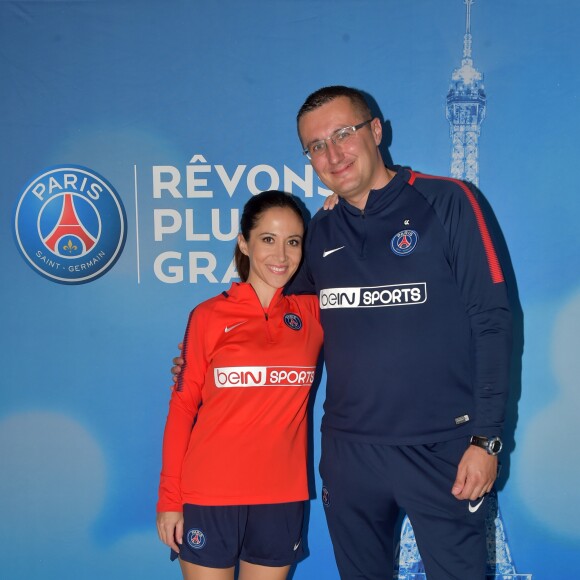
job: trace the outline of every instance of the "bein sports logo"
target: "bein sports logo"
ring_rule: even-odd
[[[325,289],[320,292],[319,301],[320,309],[381,307],[415,305],[425,303],[427,299],[427,286],[426,282],[370,287],[350,287]]]
[[[214,368],[214,383],[217,388],[256,387],[267,387],[271,386],[294,387],[311,386],[314,380],[316,367],[285,367],[247,366],[239,367],[219,367]]]
[[[27,186],[18,201],[14,216],[14,232],[17,245],[26,262],[41,275],[55,282],[66,284],[79,284],[91,281],[105,274],[114,264],[122,252],[126,237],[126,216],[120,197],[109,182],[92,170],[77,165],[64,165],[47,169],[33,179]]]

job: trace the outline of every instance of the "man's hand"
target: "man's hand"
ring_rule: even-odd
[[[326,198],[323,204],[323,209],[326,210],[331,210],[337,205],[339,201],[339,197],[336,193],[332,193],[330,196],[326,197]]]
[[[181,356],[181,352],[183,349],[183,344],[181,341],[178,345],[180,352],[179,356],[173,358],[173,362],[174,366],[170,369],[173,376],[173,383],[177,383],[180,374],[182,370],[182,367],[184,363],[184,359]]]
[[[497,456],[491,456],[485,450],[475,446],[470,445],[465,452],[458,466],[456,479],[453,485],[451,492],[458,500],[475,500],[490,492],[497,475]]]
[[[183,537],[183,525],[184,521],[182,512],[159,512],[157,515],[157,529],[160,540],[179,554],[180,549],[179,545],[182,543]]]

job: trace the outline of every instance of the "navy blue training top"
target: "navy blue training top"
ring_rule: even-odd
[[[342,200],[332,211],[319,211],[311,221],[306,238],[304,263],[288,290],[292,293],[318,293],[324,334],[327,381],[322,430],[337,437],[386,444],[415,444],[442,441],[472,434],[487,436],[501,435],[508,387],[511,344],[511,318],[504,279],[492,239],[474,192],[462,181],[420,174],[398,167],[395,177],[382,190],[372,190],[362,211]]]

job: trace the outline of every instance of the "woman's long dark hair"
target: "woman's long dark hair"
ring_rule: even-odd
[[[269,190],[260,193],[250,198],[244,207],[240,223],[240,233],[248,243],[252,231],[256,226],[261,216],[268,210],[272,208],[288,208],[295,212],[295,213],[304,224],[304,218],[298,205],[291,194],[276,190]],[[250,264],[248,256],[242,253],[237,243],[234,253],[235,265],[241,280],[246,283],[250,270]]]

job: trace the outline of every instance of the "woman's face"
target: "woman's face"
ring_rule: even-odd
[[[304,228],[302,219],[291,209],[286,207],[275,207],[267,210],[261,215],[255,227],[251,230],[248,241],[239,233],[238,242],[241,251],[249,257],[249,272],[248,281],[260,296],[262,290],[271,296],[275,290],[284,286],[297,270],[302,256]]]

